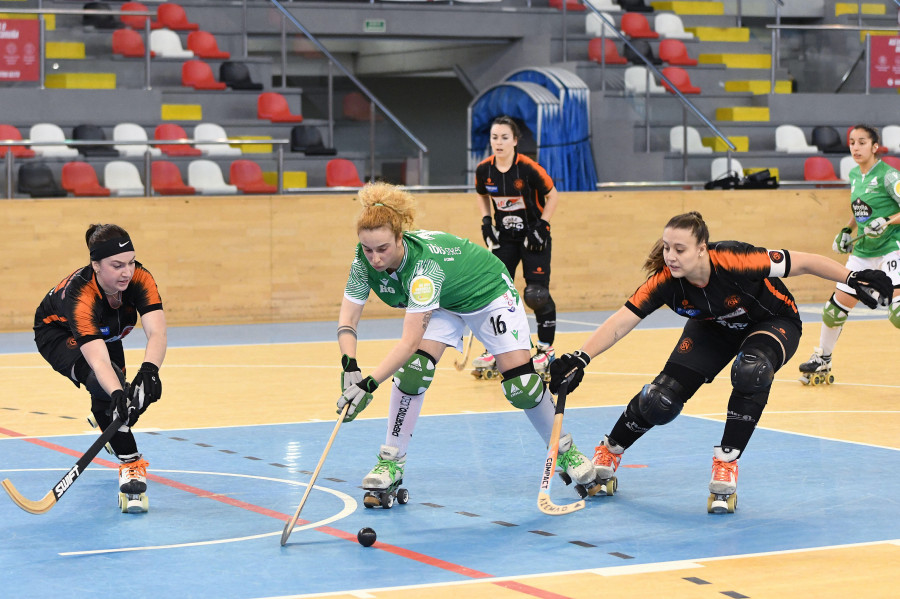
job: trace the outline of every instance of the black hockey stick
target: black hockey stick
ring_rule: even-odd
[[[114,435],[122,424],[122,420],[116,419],[110,424],[81,457],[76,463],[42,499],[37,501],[32,501],[21,495],[11,481],[7,478],[0,483],[13,501],[22,509],[33,514],[42,514],[48,512],[71,486]]]
[[[575,512],[585,507],[584,499],[565,505],[558,505],[553,503],[550,497],[551,484],[555,471],[559,448],[559,442],[562,426],[563,416],[568,388],[576,369],[574,368],[566,374],[559,388],[556,403],[555,415],[541,482],[538,499],[538,506],[541,512],[550,515],[562,515]]]

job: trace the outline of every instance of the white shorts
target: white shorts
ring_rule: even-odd
[[[506,353],[518,349],[531,350],[530,330],[524,307],[520,299],[508,291],[483,308],[475,312],[462,314],[441,309],[434,310],[423,338],[428,340],[437,341],[463,352],[463,336],[467,325],[473,332],[475,337],[484,344],[487,351],[494,355]]]
[[[885,255],[876,257],[866,258],[859,257],[851,254],[848,258],[845,266],[849,269],[853,271],[868,269],[875,269],[884,271],[890,278],[895,288],[900,287],[900,249]],[[844,283],[837,283],[837,289],[854,296],[856,295],[855,291]]]

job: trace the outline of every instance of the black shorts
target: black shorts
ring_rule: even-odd
[[[40,354],[51,366],[54,370],[63,375],[77,386],[84,382],[75,379],[75,370],[83,370],[86,366],[88,371],[87,363],[71,332],[61,328],[49,326],[43,326],[35,329],[35,343]],[[112,362],[124,372],[125,368],[124,349],[121,341],[106,344]]]
[[[522,263],[524,280],[528,283],[536,283],[549,288],[551,269],[551,260],[552,240],[548,241],[546,248],[540,252],[529,251],[524,246],[524,238],[513,238],[500,236],[500,247],[493,250],[494,254],[504,263],[510,275],[514,279],[518,263]]]
[[[679,340],[668,361],[685,367],[704,376],[708,381],[712,381],[719,372],[734,359],[746,340],[758,333],[771,335],[780,349],[782,360],[780,364],[774,364],[775,372],[793,356],[798,347],[802,331],[800,322],[794,318],[776,317],[769,320],[751,325],[745,330],[733,330],[714,322],[690,320],[686,324]]]

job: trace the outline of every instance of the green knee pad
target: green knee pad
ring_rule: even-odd
[[[543,379],[536,373],[532,373],[534,372],[509,378],[502,381],[502,386],[507,400],[515,407],[521,409],[530,409],[535,407],[539,404],[544,393],[544,386]]]
[[[894,300],[890,305],[888,309],[889,311],[889,320],[896,328],[900,328],[900,301]]]
[[[844,325],[848,317],[848,313],[835,303],[832,296],[825,304],[823,308],[823,322],[827,327],[834,328],[840,327]]]
[[[395,374],[394,379],[394,383],[402,393],[410,395],[418,395],[424,393],[433,381],[435,370],[435,365],[433,359],[426,354],[417,351],[410,358]]]

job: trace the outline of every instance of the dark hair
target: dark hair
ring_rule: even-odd
[[[491,126],[492,127],[495,125],[505,125],[509,127],[512,131],[514,138],[518,140],[520,136],[520,130],[517,124],[514,119],[506,115],[501,116],[497,117],[492,121]]]
[[[89,250],[99,243],[112,239],[124,237],[129,237],[128,233],[120,226],[113,224],[91,224],[88,228],[85,235],[85,239]]]
[[[698,245],[707,244],[709,239],[709,233],[708,228],[700,213],[695,211],[686,213],[675,216],[670,219],[664,228],[684,229],[690,230],[692,235],[698,243]],[[649,255],[642,268],[652,275],[664,270],[665,262],[663,255],[663,243],[661,237],[655,243],[651,250]]]
[[[857,124],[852,127],[851,131],[859,129],[865,131],[869,136],[873,144],[880,144],[878,131],[873,127],[869,125],[865,124]]]

